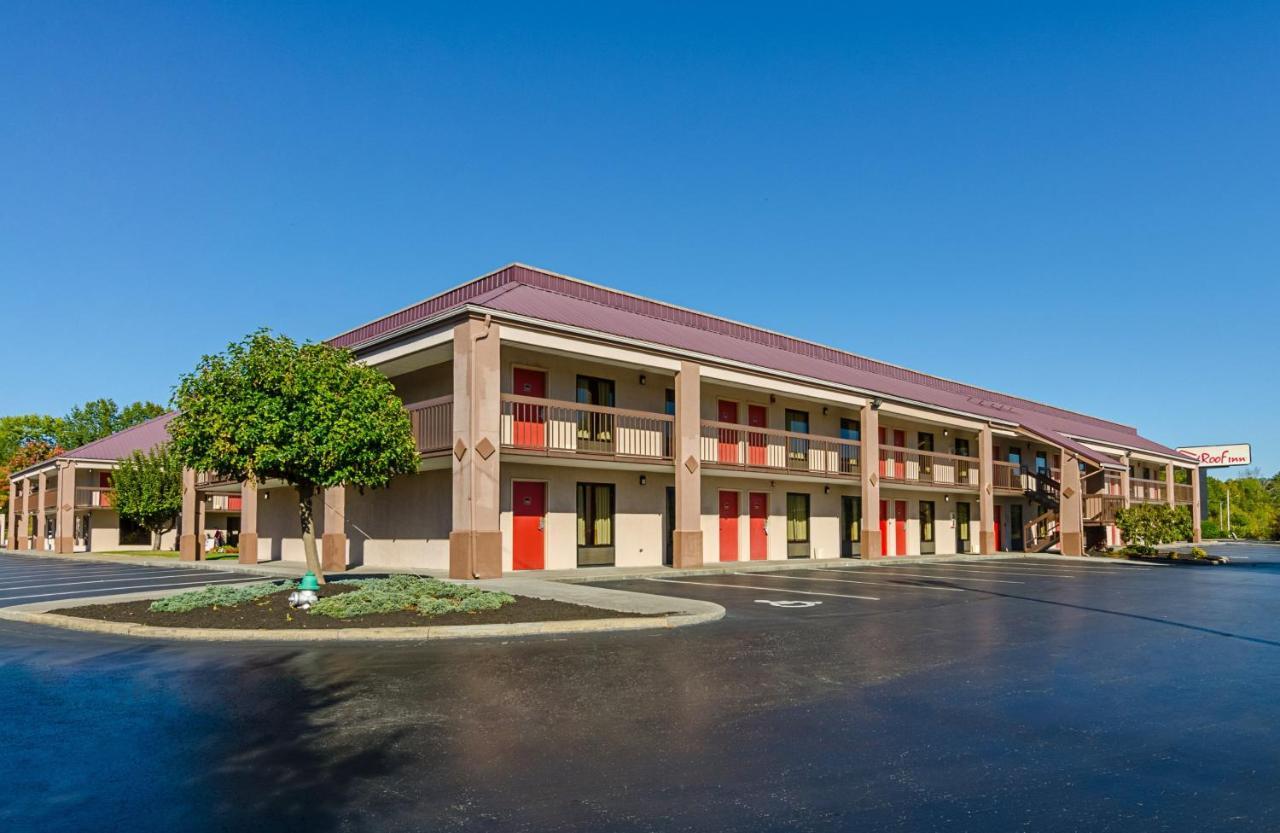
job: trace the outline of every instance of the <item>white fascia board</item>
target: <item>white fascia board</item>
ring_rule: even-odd
[[[376,366],[451,342],[453,338],[453,331],[449,329],[443,329],[379,351],[360,356],[359,361],[370,366]]]
[[[807,399],[823,399],[860,409],[867,401],[865,397],[828,390],[820,390],[809,386],[767,378],[762,376],[725,368],[704,365],[701,371],[702,379],[710,379],[737,387],[754,388],[762,391],[785,394]]]
[[[885,402],[879,410],[882,415],[886,414],[901,417],[920,422],[934,423],[948,427],[956,427],[977,432],[981,431],[986,421],[960,418],[889,402]]]
[[[1111,444],[1114,450],[1108,453],[1121,453],[1126,454],[1132,459],[1160,463],[1171,462],[1187,468],[1199,468],[1198,461],[1181,455],[1166,455],[1145,449],[1140,449],[1120,444]],[[1067,436],[1091,448],[1095,448],[1099,445],[1098,441],[1072,435]]]
[[[593,359],[674,373],[680,369],[680,361],[646,352],[611,346],[600,342],[598,336],[587,341],[505,324],[499,328],[499,336],[501,341],[577,356],[588,355]]]

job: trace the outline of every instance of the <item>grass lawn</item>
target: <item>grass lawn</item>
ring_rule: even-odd
[[[114,551],[103,551],[97,554],[140,556],[145,556],[167,558],[176,558],[180,555],[178,551],[164,550],[118,550]],[[235,553],[206,553],[203,560],[237,560],[239,555]]]

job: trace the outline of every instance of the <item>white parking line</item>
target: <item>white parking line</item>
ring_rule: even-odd
[[[145,589],[149,590],[182,587],[190,587],[197,588],[212,584],[241,583],[253,581],[253,579],[226,579],[209,581],[177,583],[165,586],[145,585],[135,585],[100,589],[112,591],[108,593],[100,593],[92,595],[113,595],[120,591],[136,589]],[[18,600],[44,598],[58,596],[83,596],[87,598],[92,598],[83,590],[54,593],[22,595],[12,597],[0,596],[0,601],[11,602]]]
[[[172,574],[167,575],[145,576],[120,576],[109,578],[88,579],[77,581],[65,581],[43,582],[12,587],[0,587],[0,594],[20,590],[59,587],[74,585],[112,583],[135,581],[167,581],[172,582],[178,580],[178,575]]]
[[[1079,573],[1092,572],[1123,572],[1136,570],[1140,571],[1149,569],[1149,566],[1136,565],[1132,566],[1104,565],[1080,565],[1065,563],[1055,563],[1039,561],[1017,561],[1001,560],[982,565],[997,567],[1012,567],[1022,569],[1050,569],[1068,571]],[[966,562],[971,564],[976,562]]]
[[[191,575],[193,571],[178,569],[156,569],[158,570],[126,571],[88,571],[80,573],[72,573],[52,575],[36,574],[15,577],[5,575],[0,571],[0,586],[25,582],[38,581],[58,582],[66,579],[95,578],[105,576],[118,576],[125,578],[132,576],[138,576],[164,574],[171,574],[175,575],[184,574]]]
[[[798,576],[790,574],[773,574],[736,572],[735,575],[752,576],[789,580],[801,580],[831,582],[854,583],[865,585],[884,587],[891,589],[920,590],[950,592],[967,592],[962,588],[938,587],[906,584],[892,584],[884,582],[872,582],[853,579],[835,578],[822,578],[807,576]],[[826,568],[812,568],[813,571],[822,572],[848,572],[843,570]]]
[[[647,581],[684,584],[698,586],[720,587],[747,590],[753,590],[769,592],[843,598],[875,601],[879,601],[879,597],[874,597],[858,595],[830,593],[784,589],[776,587],[763,587],[735,584],[694,581],[684,581],[677,579],[647,578]]]
[[[963,575],[957,576],[951,575],[929,574],[917,574],[904,572],[902,568],[894,567],[892,568],[885,568],[889,574],[894,575],[907,576],[937,580],[942,579],[962,581],[999,583],[1014,584],[1023,584],[1026,582],[1004,579],[995,579],[974,577],[969,575]]]

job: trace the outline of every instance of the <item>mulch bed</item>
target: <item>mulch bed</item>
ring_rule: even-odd
[[[71,607],[50,611],[56,614],[83,618],[168,627],[299,630],[497,624],[633,617],[643,615],[518,596],[516,602],[495,610],[470,613],[465,612],[428,616],[412,611],[367,615],[349,619],[340,619],[312,614],[290,608],[287,601],[289,590],[232,607],[204,608],[182,613],[149,611],[151,600]],[[354,591],[350,585],[330,584],[321,588],[320,596]]]

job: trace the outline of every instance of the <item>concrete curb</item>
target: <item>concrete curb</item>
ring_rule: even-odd
[[[411,642],[431,640],[557,635],[679,628],[717,620],[724,616],[724,607],[718,610],[694,614],[503,624],[373,628],[351,628],[305,631],[246,629],[215,629],[162,627],[88,619],[14,608],[0,608],[0,619],[73,630],[152,639],[210,642],[370,642],[380,641]]]

